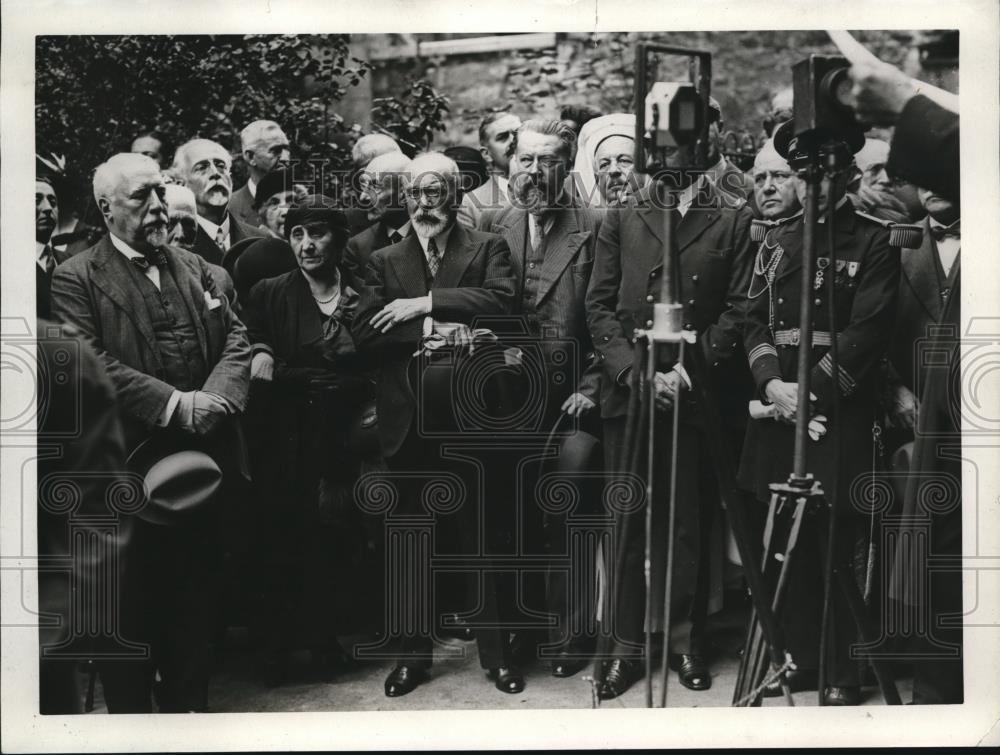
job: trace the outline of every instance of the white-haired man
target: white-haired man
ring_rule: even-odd
[[[421,516],[428,473],[454,479],[468,468],[441,454],[445,444],[440,433],[425,434],[429,422],[451,434],[449,446],[461,445],[461,431],[442,415],[448,414],[449,397],[429,387],[428,379],[441,374],[442,363],[436,356],[458,359],[472,358],[462,347],[469,343],[476,317],[509,315],[515,292],[507,243],[502,237],[464,228],[455,222],[461,192],[458,165],[441,153],[428,153],[412,160],[406,185],[407,209],[414,232],[400,242],[375,251],[369,260],[364,288],[352,328],[358,350],[379,360],[381,372],[378,389],[378,432],[392,480],[399,486],[399,513]],[[400,661],[384,683],[387,697],[409,694],[425,677],[432,661],[433,629],[429,624],[438,608],[423,590],[406,590],[388,597],[404,614],[390,634],[401,635]],[[512,667],[506,633],[500,630],[494,575],[487,569],[483,573],[482,628],[477,633],[480,662],[503,692],[516,693],[523,689],[523,677]],[[478,534],[487,505],[474,493],[453,513],[465,552],[479,552]],[[423,574],[430,565],[421,559],[415,567]],[[428,348],[437,341],[456,350]],[[469,390],[483,390],[478,383]]]
[[[360,171],[365,169],[372,160],[381,155],[402,151],[398,143],[391,137],[385,134],[377,133],[362,135],[352,147],[352,159],[355,169]]]
[[[409,235],[411,227],[405,201],[404,182],[411,160],[401,152],[394,151],[375,157],[367,166],[360,176],[364,211],[371,225],[363,231],[351,237],[345,250],[344,265],[347,271],[356,281],[355,289],[360,290],[363,284],[369,258],[374,251],[399,242]]]
[[[57,268],[52,281],[53,318],[75,326],[94,347],[116,390],[128,451],[148,440],[208,452],[223,472],[223,486],[228,489],[245,476],[246,464],[237,416],[246,406],[249,385],[250,351],[245,329],[219,291],[203,258],[167,243],[166,188],[157,162],[142,154],[115,154],[94,172],[94,196],[110,235]],[[122,562],[120,628],[124,637],[151,645],[150,658],[110,660],[101,671],[109,712],[152,712],[153,673],[159,672],[158,710],[176,712],[206,710],[212,637],[215,630],[221,557],[220,494],[194,516],[165,525],[147,522],[142,512],[130,522],[132,538]]]
[[[210,263],[221,265],[227,251],[237,242],[250,237],[263,237],[267,234],[258,228],[246,224],[232,215],[228,206],[232,195],[231,156],[219,143],[206,139],[193,139],[180,146],[176,153],[173,169],[182,178],[184,183],[195,195],[198,214],[198,233],[192,250]]]
[[[266,174],[271,171],[286,168],[290,160],[290,142],[278,123],[268,120],[257,120],[246,126],[241,133],[241,144],[242,156],[248,167],[250,173],[247,183],[232,195],[229,205],[229,213],[248,226],[257,227],[263,223],[254,206],[257,185]]]

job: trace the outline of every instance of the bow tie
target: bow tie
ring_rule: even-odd
[[[960,239],[960,222],[956,221],[951,226],[940,226],[930,225],[930,231],[931,235],[937,242],[949,237],[953,238]]]
[[[155,249],[150,252],[145,254],[141,257],[131,257],[129,261],[141,270],[145,271],[149,269],[152,264],[159,268],[167,266],[167,259],[166,255],[162,249]]]

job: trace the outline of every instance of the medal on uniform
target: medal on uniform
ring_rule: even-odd
[[[853,279],[856,275],[858,271],[860,262],[856,261],[849,262],[847,267],[848,277]]]
[[[818,291],[822,288],[825,270],[829,264],[829,258],[821,257],[817,257],[816,261],[817,267],[814,280],[814,289]]]

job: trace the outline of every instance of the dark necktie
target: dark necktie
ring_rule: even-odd
[[[141,257],[131,257],[130,262],[143,271],[148,270],[152,264],[160,268],[167,267],[167,260],[166,255],[162,249],[157,248],[145,254]]]
[[[394,244],[398,243],[403,240],[403,236],[397,231],[393,230],[389,236],[389,240],[390,244]]]
[[[435,239],[431,238],[428,243],[427,252],[427,259],[429,271],[432,279],[435,277],[440,266],[441,256],[437,245]]]
[[[51,246],[45,245],[42,255],[42,259],[44,263],[46,275],[51,276],[56,266],[56,263],[53,250]]]
[[[931,225],[930,230],[931,236],[938,242],[946,238],[953,238],[960,239],[960,221],[956,221],[948,226],[941,226]]]

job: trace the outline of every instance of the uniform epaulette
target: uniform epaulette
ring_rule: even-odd
[[[884,227],[890,231],[889,245],[899,248],[917,249],[921,246],[923,238],[923,229],[921,225],[899,223],[887,220],[855,209],[856,215]]]
[[[751,240],[756,243],[763,242],[767,234],[771,229],[776,228],[797,218],[802,215],[801,211],[791,216],[774,220],[758,219],[756,218],[752,220],[751,229]]]

